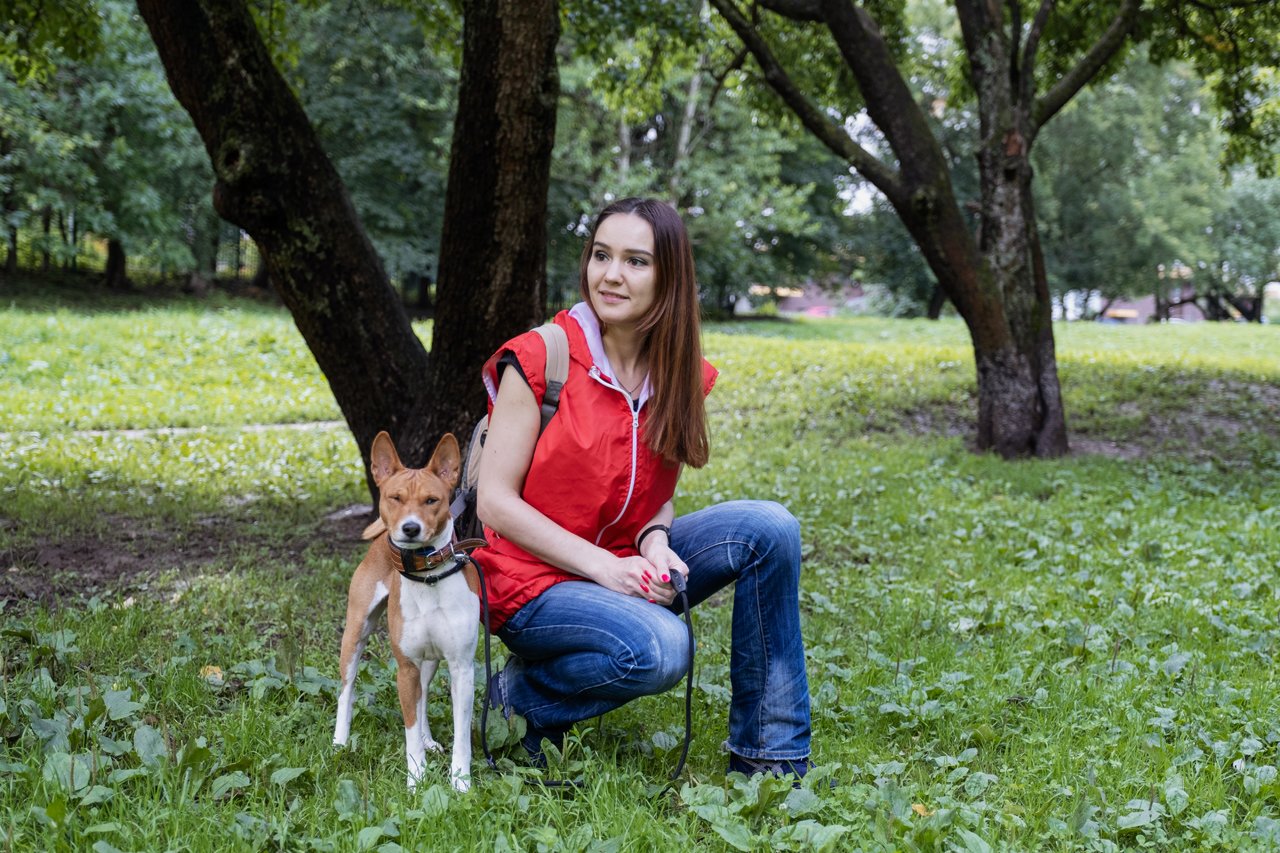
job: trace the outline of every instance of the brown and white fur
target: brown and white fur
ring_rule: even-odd
[[[402,579],[393,561],[393,547],[431,552],[452,542],[453,525],[449,510],[451,494],[458,481],[461,461],[458,443],[452,434],[444,435],[425,469],[405,468],[387,432],[378,433],[371,450],[371,473],[380,493],[379,518],[366,529],[363,538],[375,540],[351,579],[340,663],[341,685],[333,743],[346,746],[350,732],[356,677],[362,652],[380,614],[386,610],[391,647],[397,662],[397,686],[404,723],[409,788],[424,778],[425,750],[439,752],[443,748],[432,738],[426,715],[428,686],[441,660],[448,661],[454,729],[450,772],[453,787],[461,792],[470,788],[471,739],[474,687],[473,663],[477,640],[479,602],[462,571],[431,585]]]

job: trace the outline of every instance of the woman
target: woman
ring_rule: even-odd
[[[799,530],[797,521],[777,503],[734,501],[675,518],[672,500],[681,465],[703,466],[710,455],[704,401],[718,374],[701,356],[697,288],[690,242],[680,217],[664,202],[629,198],[608,205],[595,222],[579,267],[583,301],[554,319],[568,335],[570,368],[555,415],[539,437],[541,399],[545,389],[545,345],[535,332],[507,342],[483,368],[492,407],[478,490],[478,507],[490,545],[475,553],[489,580],[492,628],[514,654],[490,687],[497,704],[527,720],[526,749],[539,761],[544,737],[558,744],[573,723],[605,713],[631,699],[668,690],[684,676],[689,654],[687,631],[674,610],[673,573],[685,576],[692,606],[731,583],[735,584],[728,747],[730,771],[804,774],[808,768],[810,730],[809,697],[798,611]]]

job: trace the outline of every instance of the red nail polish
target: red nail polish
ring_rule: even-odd
[[[648,599],[649,603],[656,603],[654,599]]]
[[[661,578],[663,582],[670,582],[670,577],[666,574],[662,574]]]
[[[641,588],[643,592],[648,593],[649,591],[648,587],[641,584]]]

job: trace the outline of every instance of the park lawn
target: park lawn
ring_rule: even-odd
[[[0,313],[0,599],[7,595],[0,638],[0,828],[6,849],[573,849],[1075,850],[1280,848],[1280,681],[1274,673],[1280,588],[1280,333],[1272,326],[1059,327],[1059,357],[1069,421],[1081,453],[1062,460],[1007,463],[966,449],[973,408],[972,355],[960,323],[861,319],[716,325],[706,333],[706,352],[723,373],[711,400],[714,461],[683,476],[679,511],[738,497],[779,499],[802,520],[806,560],[802,597],[819,771],[801,788],[723,778],[730,600],[710,601],[696,612],[695,744],[676,790],[659,794],[683,736],[683,690],[643,700],[579,727],[555,773],[583,779],[572,796],[525,784],[518,748],[503,748],[503,775],[485,769],[478,748],[471,794],[451,793],[445,757],[415,794],[405,792],[403,747],[389,647],[380,635],[367,655],[350,749],[331,748],[337,648],[347,580],[360,552],[358,519],[325,517],[367,499],[356,449],[287,315],[274,309],[176,301],[141,309],[14,302]],[[429,713],[440,741],[452,727],[441,677]]]

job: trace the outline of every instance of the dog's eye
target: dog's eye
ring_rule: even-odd
[[[403,498],[398,494],[394,494],[387,497],[391,502],[399,504],[399,503],[403,503]]]
[[[440,502],[438,498],[432,497],[426,500],[425,502],[427,506],[431,506],[439,503]]]

